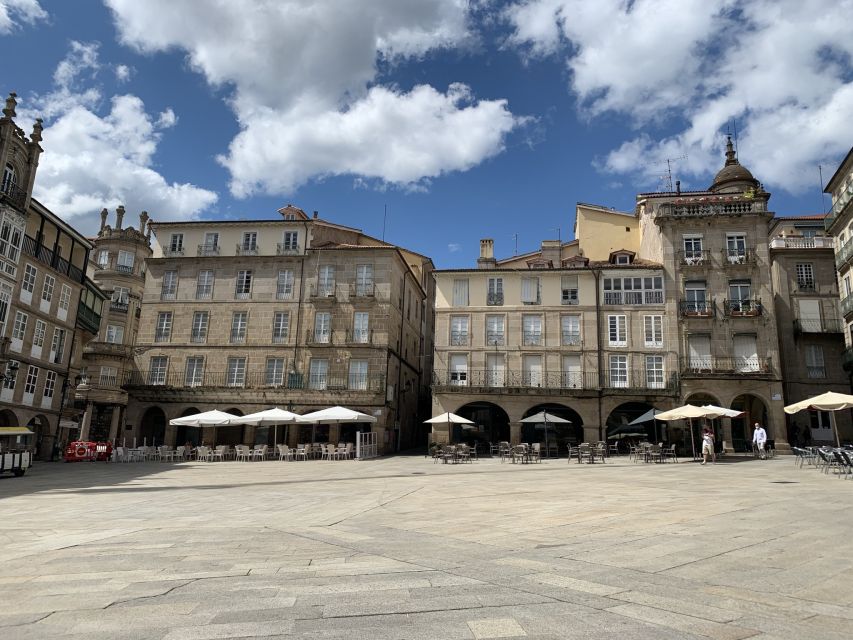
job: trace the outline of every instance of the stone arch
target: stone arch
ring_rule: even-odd
[[[37,451],[41,451],[43,446],[49,447],[53,444],[50,439],[51,431],[50,425],[47,417],[41,414],[37,414],[30,419],[27,425],[33,432],[34,436],[26,436],[27,440],[25,443],[27,447]]]
[[[629,424],[652,409],[659,409],[650,403],[638,401],[628,401],[615,406],[610,412],[605,422],[606,437],[609,441],[612,436],[620,435],[623,437],[611,439],[620,441],[627,437],[660,442],[667,439],[667,429],[664,423],[652,421],[638,425]],[[635,436],[626,436],[622,434],[644,434]]]
[[[179,425],[175,427],[175,444],[179,446],[189,442],[193,446],[197,446],[201,441],[201,429],[197,427],[193,427],[184,425]],[[179,417],[185,417],[195,415],[201,412],[197,407],[188,407],[182,411]]]
[[[769,414],[768,403],[761,397],[754,393],[743,393],[733,399],[730,407],[735,410],[744,412],[743,418],[731,418],[732,432],[732,444],[736,451],[744,451],[751,450],[752,432],[751,426],[757,421],[767,430],[768,440],[774,440],[778,437],[773,431],[772,427],[769,423]]]
[[[245,429],[245,425],[230,425],[228,426],[215,428],[215,441],[217,444],[228,445],[244,444]],[[243,411],[235,407],[223,410],[226,412],[238,416],[244,415]]]
[[[730,437],[724,428],[723,422],[724,418],[718,418],[714,419],[692,420],[693,436],[693,441],[689,442],[685,441],[683,446],[686,452],[688,443],[691,448],[695,445],[697,450],[701,452],[701,445],[703,434],[703,429],[709,427],[714,431],[715,447],[718,453],[722,450],[723,446],[729,447],[731,444],[729,441]],[[685,403],[697,406],[712,405],[721,407],[725,406],[718,397],[710,393],[704,391],[702,392],[695,392],[686,397]],[[687,430],[686,424],[682,423]],[[690,431],[685,431],[688,435]]]
[[[510,441],[510,420],[506,411],[498,405],[491,402],[480,401],[466,403],[453,412],[476,423],[474,428],[465,428],[461,425],[452,426],[451,442],[490,442]]]
[[[141,441],[149,446],[156,445],[160,445],[164,443],[167,422],[165,414],[159,406],[152,406],[147,408],[143,414],[141,419],[139,432]]]
[[[20,426],[18,417],[14,412],[8,409],[0,410],[0,426]]]
[[[551,402],[538,404],[525,411],[522,419],[544,411],[567,420],[572,424],[548,424],[548,438],[549,444],[556,443],[560,450],[566,450],[569,445],[575,446],[584,440],[583,420],[580,414],[572,408],[564,404]],[[542,425],[532,425],[522,423],[522,442],[544,442],[546,433]]]

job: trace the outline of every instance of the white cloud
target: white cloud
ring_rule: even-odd
[[[849,18],[853,10],[853,0],[829,3],[818,0],[652,0],[584,2],[580,0],[528,0],[514,4],[505,14],[515,30],[508,42],[524,48],[530,55],[564,55],[582,112],[592,117],[610,111],[628,115],[636,125],[676,125],[675,133],[659,140],[642,135],[621,145],[599,163],[611,172],[637,174],[651,180],[662,172],[660,161],[688,154],[679,169],[702,180],[721,165],[721,129],[734,119],[739,123],[741,159],[760,180],[796,192],[814,184],[813,167],[821,160],[842,155],[851,143],[838,127],[845,109],[849,114],[853,48]]]
[[[501,100],[474,100],[462,85],[453,85],[444,93],[426,85],[404,90],[377,84],[380,64],[392,64],[441,49],[465,47],[477,38],[470,28],[467,0],[375,0],[371,2],[299,0],[283,3],[273,0],[257,1],[249,12],[241,3],[105,0],[112,9],[123,42],[147,53],[178,49],[186,51],[189,65],[214,86],[234,87],[229,100],[242,129],[220,161],[232,172],[231,190],[240,197],[259,191],[282,194],[315,177],[344,174],[410,187],[446,172],[466,170],[501,151],[506,133],[520,124]]]
[[[42,8],[37,0],[0,0],[0,34],[8,34],[12,32],[23,23],[31,25],[38,21],[47,19],[48,15],[46,11]]]
[[[119,64],[114,67],[114,71],[116,79],[119,83],[127,82],[130,78],[132,73],[132,68],[123,64]]]
[[[155,117],[148,114],[141,99],[133,95],[117,95],[110,98],[108,112],[101,116],[102,93],[95,87],[83,87],[82,75],[86,71],[96,72],[100,67],[96,44],[74,42],[68,56],[58,65],[55,75],[56,87],[53,93],[36,97],[30,109],[24,103],[18,111],[18,121],[23,122],[38,116],[46,117],[42,146],[46,150],[41,157],[34,189],[36,197],[59,215],[84,232],[94,232],[99,220],[96,214],[104,207],[112,208],[123,203],[130,212],[148,210],[152,217],[187,218],[194,217],[218,199],[214,192],[186,183],[170,182],[153,168],[154,158],[163,130],[175,125],[177,118],[170,108]]]
[[[454,253],[460,251],[462,246],[458,243],[448,243],[447,248],[450,253]]]

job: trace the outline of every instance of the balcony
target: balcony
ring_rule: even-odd
[[[197,248],[197,256],[216,256],[220,255],[220,247],[215,244],[200,244]]]
[[[522,346],[544,346],[544,335],[540,332],[536,332],[524,331],[522,337]]]
[[[649,290],[645,291],[604,291],[603,300],[603,304],[609,306],[636,305],[642,305],[663,304],[664,298],[662,290]]]
[[[841,312],[842,316],[846,318],[848,316],[853,312],[853,294],[848,294],[841,302]]]
[[[685,318],[711,318],[715,316],[715,306],[714,301],[698,302],[681,300],[679,304],[680,315]]]
[[[758,376],[766,376],[772,373],[772,364],[770,358],[760,358],[756,357],[744,358],[702,356],[681,359],[681,370],[683,376],[701,377],[712,374]]]
[[[177,246],[175,247],[169,247],[163,249],[163,253],[164,257],[170,258],[175,257],[184,257],[184,250],[182,246]]]
[[[251,298],[251,291],[243,291],[237,290],[239,291],[235,291],[235,299],[238,300],[250,300]]]
[[[349,294],[350,298],[375,298],[375,285],[372,283],[350,283]]]
[[[110,302],[109,309],[113,312],[122,313],[126,314],[128,310],[128,303],[126,302],[116,301],[114,300]]]
[[[766,211],[766,203],[761,200],[748,199],[742,196],[706,196],[700,201],[681,203],[666,203],[659,206],[658,217],[681,218],[689,218],[727,216],[762,212]]]
[[[286,344],[288,340],[288,335],[284,334],[279,335],[273,335],[271,340],[273,344]]]
[[[294,255],[299,255],[299,248],[288,243],[277,243],[277,255],[283,256]]]
[[[450,346],[470,346],[471,342],[471,335],[467,332],[451,332],[450,339]]]
[[[83,271],[46,247],[37,243],[35,239],[29,236],[24,236],[21,248],[22,253],[31,256],[43,264],[66,276],[71,280],[75,282],[83,283],[85,279],[85,275]]]
[[[505,334],[502,332],[488,332],[486,335],[486,344],[493,347],[505,345]]]
[[[823,319],[815,318],[809,319],[794,319],[793,324],[795,333],[813,333],[822,334],[826,333],[831,334],[844,333],[844,324],[840,319],[834,318],[825,318]]]
[[[26,215],[26,208],[27,191],[19,187],[10,181],[5,183],[0,191],[0,198]]]
[[[486,302],[487,306],[502,306],[504,303],[504,294],[501,292],[492,292],[487,294]]]
[[[561,333],[562,346],[579,346],[581,343],[581,337],[579,332],[565,332],[565,331]]]
[[[710,251],[706,250],[684,250],[678,252],[678,261],[681,266],[686,267],[691,267],[710,266],[711,261],[710,256]]]
[[[157,343],[165,343],[170,341],[171,333],[170,331],[155,331],[154,342]]]
[[[350,393],[357,392],[373,394],[384,394],[386,389],[386,378],[384,373],[370,374],[348,374],[338,375],[314,374],[306,376],[296,372],[290,372],[279,380],[272,381],[268,378],[265,371],[248,371],[243,375],[234,376],[234,372],[202,372],[187,378],[184,371],[130,371],[125,373],[122,379],[123,387],[151,387],[192,390],[240,388],[261,390],[272,388],[284,390],[290,389],[304,391],[309,390],[330,392],[341,391]]]
[[[807,377],[810,379],[821,379],[826,378],[826,370],[825,366],[817,366],[807,365]]]
[[[724,312],[727,317],[756,317],[761,315],[763,308],[760,300],[746,299],[741,300],[724,300]]]
[[[306,344],[323,345],[332,344],[332,331],[318,331],[309,329],[306,333]]]
[[[756,254],[754,248],[745,248],[741,249],[722,249],[722,262],[723,266],[728,267],[751,265],[756,263]]]
[[[834,238],[825,236],[817,236],[815,237],[779,237],[773,238],[770,242],[770,249],[834,249]]]
[[[230,344],[244,344],[246,341],[246,333],[242,332],[236,332],[232,331],[230,335]]]
[[[515,392],[564,392],[609,389],[616,393],[620,392],[646,394],[673,393],[677,388],[677,376],[660,371],[632,370],[604,371],[600,377],[596,371],[578,372],[541,372],[495,369],[469,369],[467,370],[437,370],[433,372],[433,388],[435,392],[448,393],[488,393],[503,394]]]
[[[206,339],[207,337],[206,333],[192,333],[190,337],[190,342],[194,344],[202,344],[206,343]]]
[[[334,283],[324,283],[326,284],[314,285],[311,286],[309,294],[311,298],[320,300],[325,299],[330,299],[334,300],[336,297],[336,289]]]
[[[236,244],[236,255],[241,256],[258,256],[258,248],[256,244]]]
[[[207,300],[212,298],[212,287],[197,287],[195,297],[195,299],[200,300]]]
[[[816,291],[816,284],[813,278],[798,278],[796,285],[796,290],[799,292],[812,293]]]
[[[132,357],[132,347],[129,345],[98,341],[91,341],[86,344],[83,351],[87,355],[103,355],[124,358],[128,358]]]
[[[91,334],[97,334],[100,327],[101,315],[93,309],[86,305],[81,301],[78,306],[77,313],[77,326]]]
[[[845,244],[839,247],[835,255],[835,261],[836,267],[839,271],[847,264],[848,264],[853,256],[853,240],[848,240]]]
[[[357,330],[355,331],[347,331],[345,335],[346,343],[358,345],[360,344],[367,345],[373,344],[373,330]]]

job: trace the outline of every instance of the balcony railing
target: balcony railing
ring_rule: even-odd
[[[26,214],[25,205],[26,205],[27,191],[19,187],[10,181],[4,184],[0,193],[0,197],[21,212]]]
[[[793,324],[795,333],[844,333],[844,324],[839,318],[825,318],[821,319],[815,318],[813,319],[794,319]]]
[[[236,244],[236,255],[241,256],[254,256],[258,255],[258,248],[256,244]]]
[[[94,310],[86,305],[82,301],[78,304],[77,315],[77,325],[86,331],[93,334],[97,334],[100,327],[101,315]]]
[[[288,334],[283,334],[275,335],[274,333],[271,340],[273,344],[286,344],[288,340]]]
[[[705,375],[714,373],[725,374],[758,375],[766,375],[772,373],[772,363],[770,358],[748,357],[744,358],[728,357],[697,356],[681,359],[681,369],[683,375]]]
[[[282,376],[281,381],[267,379],[266,371],[248,371],[242,376],[227,372],[205,372],[191,376],[188,380],[184,371],[130,371],[123,374],[122,385],[128,387],[164,387],[190,389],[211,388],[239,388],[260,389],[271,388],[300,390],[362,392],[373,394],[385,393],[385,375],[381,373],[373,374],[346,374],[336,375],[316,374],[306,375],[296,372],[290,372]]]
[[[733,266],[754,264],[756,261],[756,254],[754,248],[746,248],[742,249],[722,249],[722,261],[724,266]]]
[[[813,366],[807,365],[807,377],[811,379],[822,379],[826,377],[826,370],[825,366]]]
[[[172,290],[165,290],[161,292],[160,299],[168,301],[176,299],[176,291]]]
[[[197,256],[218,256],[220,253],[220,249],[219,245],[215,244],[200,244],[197,248]]]
[[[179,247],[168,247],[163,249],[164,257],[184,257],[184,250],[183,245]]]
[[[834,248],[834,238],[826,236],[817,236],[813,237],[775,237],[770,242],[770,249],[830,249]]]
[[[235,300],[251,300],[251,291],[247,291],[235,290]]]
[[[578,289],[561,289],[561,305],[579,305],[579,294]]]
[[[743,299],[739,300],[724,300],[724,312],[727,317],[756,317],[762,314],[763,308],[760,300],[748,299]]]
[[[567,346],[577,346],[581,344],[581,337],[579,332],[565,332],[565,331],[561,333],[562,345]]]
[[[504,294],[501,292],[493,292],[491,293],[487,293],[487,297],[486,302],[487,306],[502,306],[504,303]]]
[[[310,289],[310,296],[313,298],[335,298],[336,289],[334,283],[328,283],[330,284],[312,285]]]
[[[683,266],[706,266],[710,265],[710,252],[707,250],[683,250],[678,253],[679,264]]]
[[[246,339],[246,333],[242,332],[234,332],[232,331],[230,335],[230,344],[241,344],[245,343]]]
[[[212,299],[212,287],[209,288],[205,287],[201,288],[197,287],[195,297],[196,299],[201,300]]]
[[[451,332],[450,341],[450,346],[470,346],[470,334],[467,332]]]
[[[651,390],[656,393],[672,393],[677,387],[677,376],[659,371],[635,370],[603,370],[600,375],[597,371],[575,372],[539,372],[515,370],[487,369],[470,369],[465,371],[455,370],[437,370],[433,372],[433,387],[442,392],[481,393],[485,392],[506,393],[506,389],[555,390],[559,391],[611,389],[617,391],[647,393]]]
[[[350,297],[357,298],[371,298],[375,297],[375,285],[372,283],[351,283],[350,286],[349,293]]]
[[[128,309],[128,303],[126,302],[115,301],[111,301],[109,307],[111,311],[121,313],[127,313]]]
[[[154,343],[162,343],[170,341],[171,333],[170,331],[155,331]]]
[[[603,301],[604,305],[612,305],[616,306],[627,305],[640,305],[663,304],[664,300],[663,291],[659,290],[650,290],[646,291],[604,291]]]
[[[194,344],[201,344],[206,343],[207,335],[206,333],[192,333],[190,338],[190,342]]]
[[[523,346],[544,346],[544,335],[540,332],[532,332],[524,331],[522,337],[522,342]]]
[[[487,332],[486,337],[486,344],[493,347],[498,346],[505,346],[505,334],[502,332]]]
[[[728,215],[737,215],[749,213],[766,211],[766,205],[764,201],[758,200],[738,199],[734,196],[720,196],[726,200],[707,202],[690,202],[681,204],[667,203],[661,205],[657,214],[662,217],[706,217]]]
[[[345,335],[346,342],[349,344],[372,344],[373,340],[373,330],[358,330],[354,331],[347,331]]]
[[[309,329],[306,333],[306,344],[332,344],[332,331],[323,331],[311,330]]]
[[[37,243],[35,239],[29,236],[24,236],[21,248],[22,253],[30,256],[42,263],[50,267],[61,274],[66,275],[71,281],[83,283],[86,276],[83,271],[46,247]]]
[[[853,313],[853,294],[848,294],[841,302],[841,310],[842,316],[846,317],[852,313]]]
[[[835,256],[835,260],[836,268],[839,270],[853,258],[853,240],[849,240],[837,249]]]
[[[298,255],[300,249],[289,244],[281,243],[277,243],[277,255]]]
[[[715,305],[713,300],[703,302],[689,301],[683,300],[679,302],[679,310],[682,317],[689,318],[693,317],[702,318],[715,317]]]

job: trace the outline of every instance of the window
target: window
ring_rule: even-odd
[[[267,358],[265,372],[265,384],[268,386],[282,386],[284,382],[284,372],[285,360],[282,358]]]
[[[539,387],[543,385],[543,376],[542,355],[524,355],[522,359],[522,381],[525,386]]]
[[[524,304],[541,304],[539,282],[539,277],[522,277],[521,288],[521,302]]]
[[[628,387],[628,373],[627,356],[621,355],[609,355],[609,383],[612,388],[624,388]]]
[[[135,259],[134,253],[128,251],[120,250],[118,254],[117,271],[128,273],[132,273]]]
[[[159,312],[155,332],[155,342],[168,342],[170,338],[173,318],[172,312]]]
[[[169,240],[168,250],[169,254],[176,254],[178,255],[183,254],[183,249],[184,233],[172,233],[170,236],[170,242]]]
[[[580,329],[580,315],[563,315],[561,318],[561,341],[564,346],[575,346],[580,345],[581,340]]]
[[[369,343],[369,312],[355,312],[353,320],[353,338],[352,342],[359,343]]]
[[[150,358],[148,382],[149,385],[163,385],[166,383],[168,360],[167,356],[154,356]]]
[[[581,355],[573,354],[563,356],[562,361],[562,386],[565,388],[579,388],[582,386],[581,363]]]
[[[853,293],[853,286],[851,286],[851,278],[849,274],[844,276],[843,283],[843,292],[845,298]]]
[[[503,315],[486,315],[486,344],[493,347],[505,345],[505,319]]]
[[[329,362],[325,359],[311,359],[309,366],[309,388],[316,390],[325,390],[328,385],[328,368]]]
[[[100,366],[99,384],[102,386],[115,386],[117,383],[117,368],[110,366]]]
[[[47,371],[45,381],[43,392],[43,398],[52,398],[54,394],[55,390],[56,380],[57,374],[53,371]]]
[[[55,328],[52,341],[50,359],[55,363],[61,363],[64,350],[65,334],[65,330],[60,328]]]
[[[218,249],[219,243],[219,232],[205,232],[204,246],[206,249],[214,251]]]
[[[11,360],[6,363],[5,375],[2,385],[4,389],[15,390],[17,375],[19,369],[20,363],[14,360]]]
[[[287,341],[289,333],[289,312],[275,312],[273,320],[273,327],[272,342],[275,344],[281,344]]]
[[[823,349],[821,345],[806,345],[806,365],[808,378],[815,379],[826,378],[826,372]]]
[[[46,331],[46,323],[41,320],[36,320],[34,332],[33,337],[33,346],[39,348],[43,347]]]
[[[244,311],[239,312],[234,312],[232,315],[232,321],[230,339],[230,343],[244,343],[246,339],[247,329],[248,312]]]
[[[172,300],[176,299],[177,286],[178,282],[178,275],[177,271],[164,271],[161,289],[161,299],[166,300]]]
[[[24,219],[5,211],[0,217],[2,221],[0,224],[0,257],[5,258],[3,262],[3,270],[9,275],[14,276],[17,271],[17,264],[24,235]]]
[[[801,331],[819,333],[823,331],[823,326],[821,312],[821,301],[817,299],[811,299],[799,298],[797,302],[799,313],[799,323]]]
[[[739,233],[727,234],[726,241],[726,247],[727,259],[730,264],[743,264],[746,260],[746,238],[745,234]]]
[[[468,316],[451,316],[451,327],[450,344],[453,346],[467,346],[469,343],[469,320]]]
[[[647,388],[661,389],[665,387],[664,373],[663,356],[651,355],[645,356],[645,366],[646,384]]]
[[[124,287],[114,287],[111,297],[112,306],[123,307],[126,311],[129,299],[129,289]]]
[[[629,254],[619,253],[621,254],[616,254],[615,259],[615,264],[622,265],[626,265],[631,263],[631,257]]]
[[[190,387],[197,387],[203,385],[204,365],[204,358],[201,356],[191,356],[186,358],[185,373],[185,386]]]
[[[466,354],[452,354],[450,357],[450,379],[449,381],[451,386],[468,386],[468,358]]]
[[[9,307],[11,300],[11,292],[12,290],[10,286],[4,283],[0,283],[0,336],[5,335],[6,324],[8,316]]]
[[[453,284],[453,291],[452,306],[457,307],[465,307],[469,305],[469,279],[454,279]]]
[[[290,299],[293,297],[294,277],[293,271],[289,269],[279,270],[278,274],[276,292],[276,299]]]
[[[504,301],[503,286],[503,278],[497,277],[488,278],[487,293],[487,298],[486,305],[498,306],[503,305]]]
[[[335,267],[332,265],[325,265],[320,267],[318,274],[318,280],[317,295],[323,297],[329,297],[334,296],[335,290]]]
[[[349,367],[349,373],[348,388],[351,390],[367,390],[368,374],[368,360],[350,360]]]
[[[688,335],[689,368],[695,371],[711,370],[713,362],[711,355],[710,336],[703,334]]]
[[[106,329],[105,342],[115,344],[123,344],[123,337],[124,327],[120,325],[116,325],[108,324]]]
[[[815,289],[815,281],[813,267],[812,263],[796,263],[796,269],[797,285],[798,289],[811,291]]]
[[[329,312],[319,312],[315,314],[315,322],[314,341],[318,343],[326,344],[331,342],[331,327],[330,329],[331,315]]]
[[[71,288],[69,285],[63,284],[61,288],[59,300],[59,309],[67,312],[69,308],[70,304],[71,292]]]
[[[486,353],[486,385],[490,387],[503,387],[505,383],[505,355],[496,353]]]
[[[55,285],[55,278],[48,274],[46,274],[44,280],[42,292],[41,297],[42,303],[49,306],[53,296]]]
[[[207,338],[209,323],[209,311],[198,311],[193,314],[191,329],[191,343],[205,343]]]
[[[627,277],[603,278],[604,305],[623,305],[662,304],[664,300],[663,285],[663,278],[659,276],[645,276],[641,277]]]
[[[12,334],[12,339],[23,341],[28,323],[28,315],[20,311],[16,311]]]
[[[373,265],[369,264],[359,264],[356,268],[356,295],[360,297],[372,296],[374,292],[373,273]]]
[[[684,262],[689,265],[702,264],[704,263],[703,243],[703,237],[700,235],[687,235],[683,237],[684,249]]]
[[[107,268],[109,263],[109,251],[105,250],[100,250],[97,254],[96,259],[96,263],[99,267],[103,268]]]
[[[226,385],[230,387],[241,387],[245,386],[246,374],[246,357],[229,357],[227,361],[226,378]]]
[[[36,388],[39,370],[39,368],[30,364],[28,367],[27,374],[25,379],[24,392],[25,395],[34,396]]]
[[[30,264],[26,264],[21,287],[20,297],[23,302],[30,303],[32,299],[32,295],[34,290],[37,276],[37,269]]]
[[[685,284],[685,312],[693,314],[706,314],[709,310],[706,294],[706,285],[705,281],[687,281]]]
[[[609,339],[609,345],[622,347],[627,346],[627,319],[626,315],[608,315]]]
[[[756,336],[751,334],[736,334],[733,338],[733,343],[735,359],[734,366],[736,371],[741,372],[753,372],[760,371],[760,363],[757,353]]]
[[[4,168],[2,185],[0,188],[5,193],[9,193],[17,183],[17,178],[15,169],[12,165],[7,163]]]
[[[524,346],[540,346],[544,345],[542,321],[542,315],[537,315],[527,314],[522,317],[523,338],[522,342]]]
[[[253,253],[257,251],[257,232],[251,231],[253,232],[243,232],[242,236],[241,251],[245,253]]]
[[[196,296],[197,299],[209,299],[212,297],[214,282],[214,270],[203,270],[198,273],[197,281]]]
[[[663,316],[657,315],[648,315],[643,317],[644,323],[644,343],[646,348],[655,348],[663,346],[663,335],[662,328]]]
[[[235,292],[235,297],[238,299],[248,299],[251,297],[252,275],[252,270],[239,270],[237,276]]]
[[[751,280],[729,280],[729,297],[732,302],[750,301],[751,296]]]
[[[577,275],[573,275],[569,276],[561,276],[561,304],[566,305],[575,305],[579,304],[578,277]]]
[[[285,231],[283,235],[282,249],[286,251],[294,251],[298,249],[298,232],[294,231]]]

